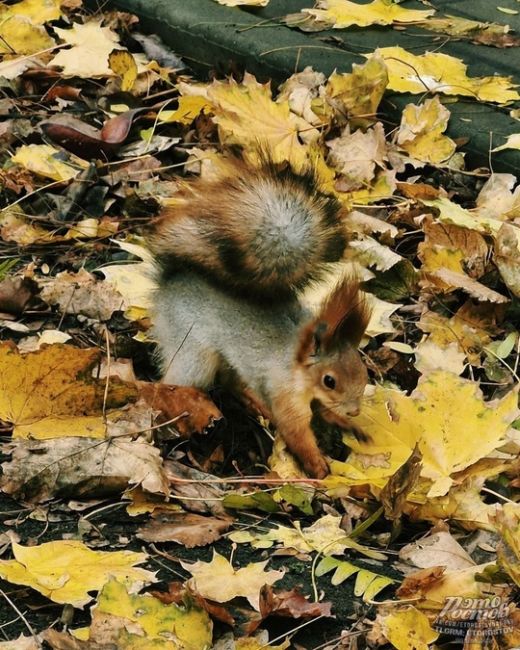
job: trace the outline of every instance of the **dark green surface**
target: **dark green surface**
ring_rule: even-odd
[[[313,5],[312,0],[272,0],[266,9],[258,10],[224,7],[211,0],[109,0],[107,4],[140,15],[143,30],[158,34],[171,48],[199,72],[215,69],[224,73],[237,67],[246,69],[262,80],[273,79],[276,83],[308,65],[327,74],[334,70],[350,72],[352,63],[363,63],[362,53],[372,51],[379,46],[399,45],[416,54],[428,51],[441,51],[465,60],[471,76],[499,74],[512,76],[520,84],[520,48],[499,49],[447,39],[443,36],[412,26],[403,31],[380,27],[333,30],[309,34],[277,24],[274,19]],[[509,108],[497,107],[461,99],[448,105],[452,115],[448,133],[454,138],[468,138],[469,142],[464,147],[470,165],[489,165],[489,149],[503,143],[508,134],[520,132],[520,122],[508,117]],[[439,16],[447,13],[477,20],[485,20],[508,24],[520,34],[520,15],[512,16],[499,12],[492,0],[433,0]],[[399,123],[401,110],[409,101],[417,102],[422,97],[388,93],[381,109],[390,125]],[[493,170],[520,173],[520,151],[508,150],[491,155]],[[520,3],[512,0],[499,0],[501,6],[520,10]],[[406,7],[425,8],[417,2],[407,2]]]

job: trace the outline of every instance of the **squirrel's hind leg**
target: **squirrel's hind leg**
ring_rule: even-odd
[[[163,375],[162,382],[175,385],[192,386],[202,389],[206,389],[213,386],[217,372],[221,364],[220,356],[217,351],[199,346],[195,342],[190,343],[186,340],[181,348],[173,352],[169,355],[165,355],[163,350]]]

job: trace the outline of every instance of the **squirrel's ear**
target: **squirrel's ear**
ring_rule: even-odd
[[[326,325],[315,320],[313,320],[304,327],[299,336],[299,345],[298,345],[296,358],[299,363],[303,363],[311,358],[319,355],[323,346],[322,339],[326,329]]]
[[[322,307],[317,320],[325,325],[321,340],[324,349],[328,351],[343,347],[348,344],[354,347],[358,346],[370,321],[371,311],[360,288],[358,279],[345,277],[334,289]]]

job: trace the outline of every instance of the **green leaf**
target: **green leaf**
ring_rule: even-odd
[[[239,510],[251,508],[261,510],[265,512],[272,513],[279,511],[279,507],[270,494],[265,492],[260,491],[256,493],[247,495],[233,494],[226,495],[223,500],[224,507]]]
[[[305,514],[309,515],[313,515],[312,500],[315,490],[305,486],[296,486],[288,483],[274,493],[274,499],[277,501],[282,500],[296,507]]]

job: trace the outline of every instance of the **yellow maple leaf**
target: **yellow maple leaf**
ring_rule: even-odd
[[[257,6],[266,7],[270,0],[214,0],[222,5],[233,7],[245,5],[246,6]]]
[[[14,424],[13,437],[30,437],[44,438],[66,435],[103,437],[106,427],[102,413],[106,381],[92,379],[90,372],[100,358],[100,351],[96,349],[79,349],[69,345],[57,344],[23,355],[9,344],[2,344],[0,348],[0,419]],[[105,406],[111,407],[123,405],[136,396],[136,388],[112,378],[109,384],[109,390]]]
[[[61,0],[22,0],[13,5],[5,6],[0,7],[0,19],[4,19],[6,15],[15,16],[22,16],[26,18],[34,25],[44,25],[46,22],[59,19],[61,16]]]
[[[275,162],[280,162],[288,160],[297,166],[302,166],[308,160],[309,150],[301,141],[299,137],[305,137],[307,141],[318,138],[318,131],[301,117],[291,113],[288,101],[273,102],[269,83],[263,84],[258,83],[254,76],[246,73],[241,84],[231,79],[225,82],[215,81],[208,87],[207,94],[215,109],[214,121],[218,124],[222,142],[229,144],[239,144],[243,146],[257,147],[259,143],[264,144]]]
[[[390,3],[386,0],[374,0],[367,4],[359,4],[346,0],[318,0],[317,9],[303,9],[302,13],[308,14],[336,29],[346,28],[354,25],[364,27],[371,25],[390,25],[395,22],[404,23],[422,21],[434,14],[436,10],[414,10],[401,7],[394,3]]]
[[[262,562],[250,563],[245,567],[236,570],[225,557],[214,551],[212,560],[208,562],[198,561],[192,564],[181,562],[182,567],[192,574],[196,591],[206,598],[220,602],[226,602],[238,596],[245,597],[254,609],[259,611],[259,598],[261,588],[267,584],[271,585],[283,577],[285,571],[263,571],[269,560]]]
[[[334,72],[329,78],[325,87],[326,97],[339,114],[345,113],[348,117],[351,128],[365,127],[372,123],[388,82],[388,75],[386,65],[381,57],[373,56],[364,64],[352,64],[352,73],[340,73]]]
[[[428,312],[422,316],[419,325],[420,329],[430,333],[429,339],[443,349],[453,343],[465,354],[470,362],[475,365],[480,365],[480,355],[483,349],[491,340],[488,330],[492,323],[473,317],[469,310],[463,306],[454,316],[449,319],[432,311]]]
[[[147,554],[128,551],[107,552],[90,550],[83,542],[75,540],[60,540],[45,543],[37,546],[26,547],[13,542],[13,560],[0,560],[0,576],[11,583],[30,586],[54,602],[82,607],[92,599],[88,591],[99,590],[112,577],[125,581],[131,585],[154,582],[156,577],[153,573],[133,565],[144,562],[147,558]]]
[[[190,124],[202,111],[208,112],[212,109],[212,105],[205,97],[197,95],[188,95],[179,97],[178,108],[174,110],[161,110],[158,116],[158,121],[162,123],[165,122],[177,122],[186,125]]]
[[[66,181],[72,179],[83,169],[88,168],[88,163],[73,155],[67,153],[67,163],[63,159],[63,153],[51,145],[41,144],[43,145],[32,144],[20,146],[11,160],[36,174],[58,181]]]
[[[432,628],[426,615],[421,612],[412,606],[402,607],[395,609],[387,615],[380,615],[377,620],[380,624],[385,637],[389,640],[393,647],[399,650],[428,650],[431,644],[439,637],[439,633]]]
[[[447,161],[457,149],[454,141],[444,134],[448,124],[450,113],[440,102],[438,97],[433,97],[420,105],[408,104],[403,111],[396,141],[399,146],[404,149],[414,158],[422,162],[436,164]]]
[[[498,448],[503,444],[508,427],[518,417],[517,390],[512,390],[500,400],[485,403],[477,383],[443,371],[437,371],[421,377],[417,387],[410,396],[400,391],[380,386],[376,387],[372,396],[365,399],[361,414],[356,419],[356,425],[371,438],[370,442],[358,442],[349,438],[347,444],[355,451],[344,464],[336,460],[332,464],[333,473],[349,476],[352,469],[356,475],[364,473],[368,483],[392,475],[407,459],[417,444],[423,456],[421,476],[432,482],[427,497],[441,496],[447,493],[453,482],[450,474],[464,469]]]
[[[467,96],[485,102],[506,103],[520,99],[520,95],[509,77],[494,76],[480,77],[467,77],[467,66],[460,59],[441,53],[427,53],[420,55],[415,55],[400,47],[396,46],[377,49],[375,54],[383,58],[387,66],[389,77],[388,88],[400,92],[409,92],[413,94],[422,94],[426,92],[434,92],[446,94]],[[375,55],[365,55],[369,58]]]
[[[43,26],[33,24],[28,17],[9,14],[0,16],[0,54],[15,55],[23,55],[32,54],[46,50],[55,46],[55,42],[47,33]]]
[[[110,580],[104,586],[92,611],[92,624],[87,638],[93,642],[99,641],[101,646],[110,642],[119,648],[170,650],[204,650],[210,647],[212,642],[212,623],[206,611],[188,602],[184,607],[174,603],[166,604],[149,594],[129,594],[124,584],[117,580]],[[107,627],[107,619],[118,623]]]
[[[511,578],[517,586],[520,586],[520,504],[511,502],[502,504],[494,516],[494,521],[497,529],[501,537],[501,541],[497,547],[497,553],[498,563]]]

